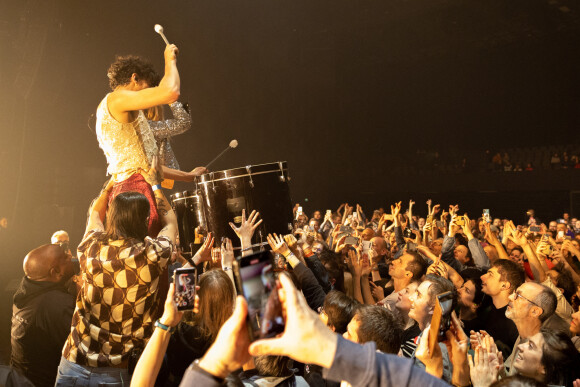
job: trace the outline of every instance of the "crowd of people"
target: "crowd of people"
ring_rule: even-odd
[[[25,277],[14,299],[12,366],[37,385],[77,386],[83,377],[105,383],[120,382],[137,386],[220,385],[330,386],[345,383],[353,385],[407,386],[424,385],[545,385],[572,386],[580,376],[580,253],[578,220],[567,215],[546,225],[537,223],[532,212],[528,224],[518,225],[506,219],[491,219],[487,213],[473,220],[453,205],[445,210],[428,202],[424,218],[418,215],[412,200],[404,213],[401,202],[393,204],[389,213],[376,210],[368,217],[360,206],[343,205],[336,211],[314,211],[311,217],[295,207],[295,226],[289,235],[268,235],[273,265],[277,267],[285,326],[283,335],[250,343],[246,326],[247,301],[237,293],[232,268],[237,255],[252,255],[252,236],[261,223],[258,212],[244,213],[240,223],[232,225],[242,248],[236,253],[230,242],[215,246],[211,232],[191,260],[183,257],[178,247],[175,216],[161,190],[155,190],[163,226],[156,238],[147,237],[149,203],[141,193],[120,193],[107,208],[112,182],[107,184],[91,207],[85,235],[78,249],[80,275],[76,277],[66,234],[55,233],[53,243],[30,251],[24,262]],[[200,276],[194,311],[178,312],[173,285],[163,290],[168,268],[185,267],[197,265]],[[156,186],[162,177],[153,167],[147,181]],[[35,319],[36,332],[23,328]]]
[[[445,208],[428,200],[426,209],[417,210],[412,200],[404,211],[401,201],[392,205],[390,212],[379,209],[367,214],[360,206],[341,205],[337,210],[315,211],[309,216],[296,205],[292,232],[286,235],[267,234],[268,258],[247,287],[269,288],[268,297],[246,298],[239,266],[265,246],[252,240],[269,229],[255,209],[247,208],[229,223],[240,241],[219,240],[209,233],[192,254],[180,253],[176,216],[163,190],[173,180],[191,181],[208,170],[200,166],[188,172],[179,170],[167,138],[183,129],[175,122],[158,121],[157,106],[170,104],[177,121],[189,121],[185,107],[176,103],[180,90],[176,46],[168,44],[165,50],[165,72],[161,80],[149,63],[135,56],[117,58],[107,73],[112,91],[104,97],[97,110],[96,137],[107,158],[109,179],[89,208],[85,232],[73,258],[67,233],[56,232],[51,243],[31,250],[23,260],[24,276],[14,296],[10,368],[1,368],[2,382],[25,386],[261,386],[508,386],[580,386],[580,287],[580,221],[567,215],[545,226],[530,209],[527,224],[519,225],[507,219],[492,219],[488,210],[472,219],[455,204]],[[187,288],[196,281],[176,281],[194,300],[191,310],[183,311],[170,277],[174,269],[197,267],[198,288]],[[254,313],[249,321],[248,306],[258,308],[263,301],[263,316]]]
[[[522,148],[508,148],[497,151],[478,149],[448,149],[444,151],[418,149],[413,155],[404,155],[394,161],[393,169],[403,170],[405,174],[428,173],[477,173],[500,172],[517,172],[541,170],[553,170],[580,169],[580,162],[578,157],[580,150],[579,144],[566,144],[568,145]]]

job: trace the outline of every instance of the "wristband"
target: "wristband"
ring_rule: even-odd
[[[154,326],[161,329],[166,331],[170,333],[172,333],[174,332],[176,328],[174,327],[170,327],[160,322],[160,319],[158,319],[154,324]]]
[[[152,191],[154,192],[161,189],[161,185],[159,184],[154,185],[152,187]]]

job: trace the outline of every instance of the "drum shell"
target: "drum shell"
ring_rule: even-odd
[[[241,247],[239,238],[231,228],[229,222],[234,223],[236,227],[240,227],[242,210],[246,210],[246,218],[253,209],[260,213],[259,219],[263,220],[261,225],[257,228],[252,239],[252,244],[266,242],[267,233],[288,234],[292,229],[292,204],[288,182],[288,170],[285,162],[240,168],[203,175],[198,182],[199,193],[203,199],[203,206],[208,228],[214,235],[218,245],[224,236],[231,239],[235,248]]]
[[[198,235],[205,235],[207,231],[207,226],[203,209],[203,201],[201,196],[195,191],[185,191],[181,193],[176,193],[170,197],[172,206],[176,216],[178,224],[179,240],[182,253],[191,256],[196,252],[202,241]],[[198,236],[196,241],[196,227]]]

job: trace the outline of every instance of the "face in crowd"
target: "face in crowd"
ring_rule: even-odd
[[[545,372],[544,367],[541,361],[542,358],[544,341],[542,333],[539,332],[529,338],[527,342],[518,345],[519,352],[514,361],[513,366],[520,374],[539,379]]]
[[[454,256],[459,262],[463,264],[467,264],[470,260],[468,256],[468,251],[469,253],[468,247],[467,247],[463,245],[458,245],[454,250]]]
[[[521,321],[530,318],[534,318],[538,319],[542,312],[542,308],[537,305],[535,301],[542,290],[540,285],[533,283],[524,283],[514,292],[509,297],[509,301],[505,316],[514,321]]]
[[[429,288],[431,285],[430,281],[426,280],[421,283],[417,288],[414,294],[410,297],[411,305],[409,312],[409,318],[410,318],[418,322],[427,322],[431,319],[433,312],[433,307],[429,293]]]
[[[475,312],[477,309],[478,305],[475,304],[474,301],[476,293],[476,287],[472,280],[469,280],[464,282],[462,286],[458,290],[458,303],[460,307],[468,308],[473,310]]]
[[[411,282],[404,288],[398,292],[398,298],[395,304],[395,306],[401,313],[406,314],[410,311],[412,303],[411,298],[415,293],[419,284],[416,282]]]
[[[506,290],[509,286],[509,282],[508,284],[507,281],[501,281],[501,276],[498,271],[497,267],[491,267],[487,273],[481,276],[482,284],[482,291],[486,294],[493,296],[498,295],[502,290]]]
[[[410,279],[412,277],[412,273],[407,270],[408,263],[412,261],[413,257],[408,254],[403,254],[397,259],[392,261],[389,266],[389,274],[392,278],[397,279],[402,279],[406,278]]]

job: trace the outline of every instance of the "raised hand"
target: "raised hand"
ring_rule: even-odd
[[[459,211],[459,207],[457,203],[456,205],[450,205],[449,208],[449,213],[452,217],[453,216]]]
[[[240,226],[236,227],[232,222],[228,222],[230,226],[239,238],[243,246],[251,245],[251,239],[254,233],[257,228],[262,222],[262,220],[257,221],[259,214],[260,213],[253,210],[246,221],[246,217],[245,208],[242,211],[242,218]]]
[[[433,205],[432,214],[433,215],[437,214],[440,210],[440,204],[436,204],[434,207]]]
[[[427,270],[427,274],[434,274],[441,277],[448,279],[449,275],[446,267],[442,261],[439,260],[429,266]]]
[[[214,243],[214,239],[211,231],[207,236],[203,244],[200,248],[196,253],[194,257],[194,261],[198,264],[202,262],[208,261],[212,261],[212,248]]]
[[[456,224],[457,215],[454,214],[451,219],[451,221],[449,227],[449,236],[451,237],[455,236],[461,227],[457,225]]]
[[[375,300],[378,302],[384,299],[385,298],[384,289],[382,286],[379,286],[374,283],[375,282],[369,281],[369,284],[371,287],[372,294]]]
[[[464,213],[464,224],[461,226],[464,233],[468,240],[473,239],[473,235],[471,231],[471,223],[469,218],[466,213],[465,215]]]
[[[171,327],[175,327],[180,321],[183,315],[183,312],[179,311],[175,299],[175,286],[171,282],[165,303],[164,308],[163,314],[160,320],[164,325]],[[194,310],[196,313],[198,312],[199,300],[198,296],[196,294],[195,301]]]
[[[270,246],[273,252],[278,253],[284,256],[285,257],[290,254],[291,251],[289,249],[287,245],[284,241],[283,237],[279,236],[276,234],[268,234],[267,239],[268,243]]]
[[[234,260],[235,259],[234,254],[232,242],[229,238],[225,238],[225,240],[221,247],[221,260],[222,268],[231,268]]]

